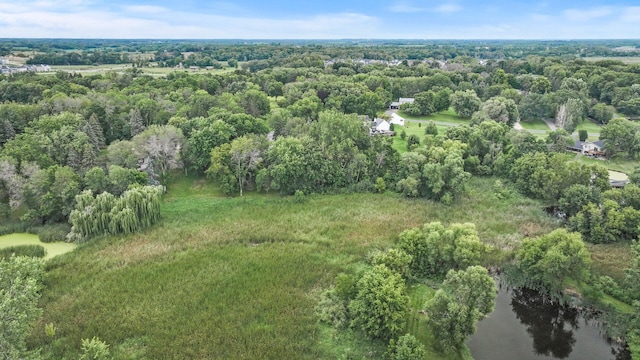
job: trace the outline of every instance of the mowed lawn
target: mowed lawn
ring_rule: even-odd
[[[412,116],[405,113],[401,111],[398,111],[398,115],[406,119],[411,120],[419,120],[428,121],[443,122],[460,125],[466,125],[470,124],[470,119],[458,116],[451,107],[449,110],[427,116]]]
[[[425,128],[428,123],[410,120],[405,120],[405,127],[395,125],[394,130],[396,134],[393,139],[393,148],[401,154],[407,152],[407,138],[411,135],[415,135],[419,138],[422,144],[425,133]],[[438,134],[444,134],[449,126],[445,125],[436,125],[438,129]],[[406,135],[405,139],[402,139],[401,134],[404,131]]]
[[[337,273],[356,271],[369,251],[392,247],[399,232],[431,221],[476,223],[482,241],[504,249],[511,249],[525,236],[538,236],[558,226],[557,222],[545,214],[540,203],[516,195],[500,201],[493,193],[494,178],[472,178],[466,194],[449,207],[422,199],[408,200],[395,193],[377,194],[314,195],[299,203],[291,197],[250,193],[241,198],[222,198],[213,187],[202,180],[182,177],[171,184],[163,206],[163,221],[153,228],[136,235],[96,239],[48,262],[42,301],[44,314],[29,341],[31,348],[41,348],[50,359],[78,358],[82,338],[98,337],[110,344],[115,359],[333,359],[348,355],[353,358],[381,358],[383,349],[368,340],[346,340],[318,323],[314,313],[318,293],[332,284]],[[57,330],[53,339],[44,335],[44,324],[53,323]],[[409,330],[423,327],[412,320]],[[435,360],[441,357],[428,349]]]
[[[551,131],[547,124],[542,120],[538,119],[534,119],[536,120],[526,121],[520,121],[521,126],[525,129],[530,130]]]
[[[600,131],[602,131],[602,125],[597,123],[591,119],[587,119],[580,123],[576,129],[576,133],[581,130],[587,130],[588,134],[594,136],[599,137],[600,135]]]

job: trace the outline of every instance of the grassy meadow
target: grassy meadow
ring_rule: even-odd
[[[31,347],[41,347],[49,359],[77,359],[82,338],[98,337],[110,344],[114,357],[120,359],[197,359],[204,358],[291,359],[380,358],[385,347],[352,331],[340,332],[318,323],[313,311],[319,293],[331,284],[338,273],[356,271],[369,251],[391,247],[401,231],[432,221],[476,223],[481,240],[498,248],[510,250],[524,237],[544,234],[559,225],[545,213],[539,203],[516,194],[500,201],[493,193],[494,178],[473,178],[466,194],[449,207],[421,199],[407,200],[396,194],[311,195],[301,204],[293,198],[251,193],[241,198],[221,197],[215,188],[200,179],[180,177],[171,184],[163,206],[163,222],[145,232],[127,236],[103,238],[79,246],[76,250],[48,261],[42,303],[44,315],[30,339]],[[414,316],[430,294],[427,287],[411,291]],[[44,334],[44,325],[52,322],[58,330],[52,339]],[[409,323],[409,331],[424,329],[424,323],[415,319]],[[494,252],[484,261],[488,264],[502,261],[501,255]],[[457,355],[444,358],[430,350],[430,359],[456,359]],[[425,343],[430,344],[428,334],[423,333]]]
[[[458,116],[451,107],[449,110],[429,115],[430,116],[415,116],[409,115],[402,111],[398,111],[398,115],[408,120],[420,120],[427,121],[444,122],[459,125],[467,125],[471,122],[469,118],[465,118]]]
[[[60,65],[52,66],[52,71],[47,73],[38,73],[44,75],[51,75],[58,71],[74,72],[84,74],[103,74],[111,72],[121,73],[128,69],[132,69],[132,64],[106,64],[104,65]],[[237,69],[226,67],[219,69],[206,70],[204,67],[198,70],[180,69],[169,67],[146,66],[146,67],[137,68],[145,74],[153,76],[165,76],[176,71],[186,71],[190,73],[201,74],[209,73],[216,74],[231,72]]]
[[[537,119],[529,121],[520,121],[520,125],[526,130],[550,131],[550,129],[546,123],[543,120]]]
[[[401,154],[407,152],[407,139],[402,139],[400,135],[404,129],[407,137],[411,135],[416,135],[422,140],[425,135],[425,128],[427,124],[426,122],[415,121],[409,120],[405,120],[405,126],[403,127],[395,124],[394,131],[396,132],[396,136],[393,137],[393,148]],[[445,125],[436,125],[439,134],[444,134],[449,126]]]

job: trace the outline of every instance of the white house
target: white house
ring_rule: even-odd
[[[406,103],[414,103],[416,99],[412,98],[399,98],[399,101],[397,102],[392,102],[390,106],[390,109],[393,110],[398,110],[400,106]]]
[[[374,121],[372,130],[375,132],[386,132],[390,131],[390,123],[385,120],[380,118],[376,118]]]
[[[392,113],[391,116],[390,123],[393,124],[401,126],[404,126],[405,122],[405,119],[395,113]]]
[[[588,141],[575,141],[575,144],[572,146],[568,146],[569,150],[581,153],[584,155],[594,156],[598,157],[604,155],[604,143],[601,141],[590,142]]]

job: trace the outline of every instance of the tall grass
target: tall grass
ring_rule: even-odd
[[[215,188],[195,178],[180,178],[171,184],[162,209],[163,221],[155,227],[134,235],[98,239],[78,247],[76,251],[48,261],[42,303],[44,315],[30,339],[30,346],[45,349],[45,358],[78,358],[81,339],[96,336],[110,344],[116,358],[168,358],[172,359],[239,358],[315,359],[336,357],[332,332],[318,324],[314,315],[315,293],[331,284],[338,273],[357,266],[368,252],[392,246],[400,231],[432,221],[476,223],[481,239],[489,244],[508,248],[525,236],[534,236],[552,230],[558,224],[544,213],[539,203],[516,195],[500,201],[492,192],[493,178],[473,178],[466,194],[450,207],[420,199],[409,201],[396,194],[311,195],[301,204],[292,198],[250,193],[241,198],[221,198]],[[354,335],[338,341],[340,350],[352,346],[378,347]],[[53,340],[44,334],[44,324],[53,323],[58,330]]]

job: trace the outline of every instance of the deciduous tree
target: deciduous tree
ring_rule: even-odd
[[[405,284],[400,274],[389,269],[383,265],[377,265],[363,275],[356,285],[357,293],[355,297],[349,304],[349,310],[352,317],[352,326],[361,329],[368,335],[375,338],[389,339],[398,335],[404,327],[408,311],[409,299],[405,292]]]

